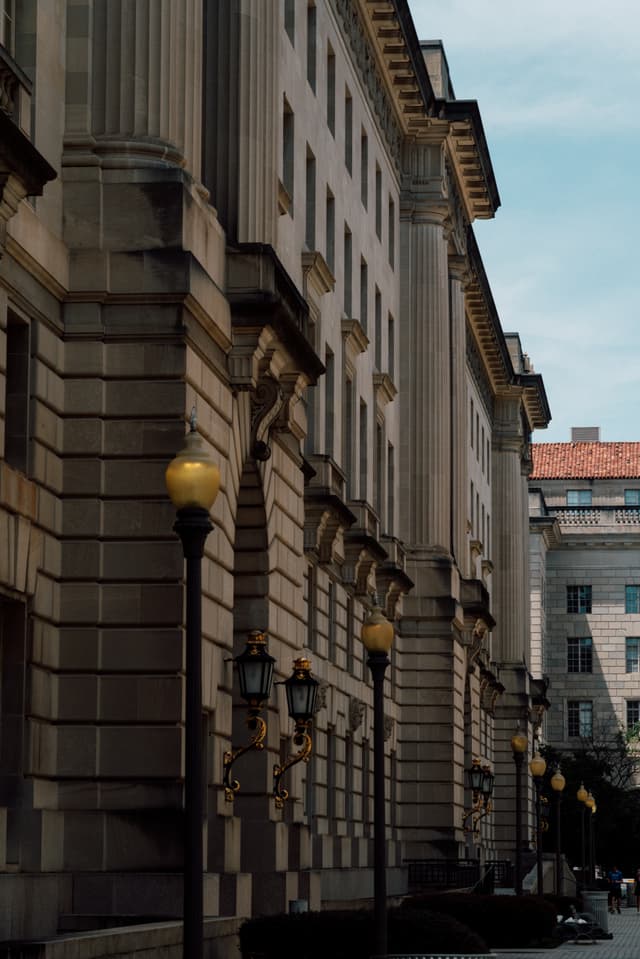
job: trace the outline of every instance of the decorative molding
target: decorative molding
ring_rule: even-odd
[[[395,728],[395,719],[389,716],[384,716],[384,741],[387,741],[392,738]]]
[[[397,394],[397,389],[388,373],[373,373],[373,383],[377,402],[380,407],[383,407],[393,400]]]
[[[350,697],[349,704],[348,727],[351,732],[355,732],[362,725],[366,711],[366,704],[355,697]]]
[[[349,351],[354,357],[366,351],[369,345],[369,340],[358,319],[354,319],[342,318],[341,327],[342,336],[344,341],[345,351]]]
[[[317,714],[321,709],[325,709],[327,707],[328,693],[330,686],[328,682],[320,682],[317,691],[314,712]]]
[[[268,460],[271,455],[271,450],[268,440],[271,428],[277,419],[285,403],[284,393],[280,385],[273,377],[266,376],[257,383],[255,391],[251,396],[251,428],[250,453],[255,460],[262,461]]]
[[[386,142],[396,170],[401,171],[401,152],[403,133],[397,119],[393,103],[387,91],[376,61],[376,57],[366,33],[356,4],[351,0],[332,0],[332,5],[342,21],[343,26],[354,56],[354,64],[359,72],[362,84],[368,96],[381,132]]]
[[[467,363],[471,371],[473,379],[483,402],[487,413],[492,422],[494,418],[495,408],[493,391],[473,334],[467,325],[466,332],[466,355]]]
[[[326,293],[334,291],[335,285],[335,278],[324,258],[319,251],[305,251],[301,254],[303,275],[305,282],[305,290],[310,288],[320,296]]]

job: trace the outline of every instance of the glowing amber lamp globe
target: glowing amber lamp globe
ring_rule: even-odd
[[[217,496],[220,485],[220,471],[205,449],[201,438],[192,422],[191,429],[185,438],[185,445],[169,464],[165,473],[165,482],[170,499],[177,510],[188,508],[200,508],[209,511]]]
[[[380,607],[376,605],[372,610],[363,624],[361,632],[361,639],[368,653],[372,655],[388,654],[393,643],[394,635],[393,626],[384,615]]]
[[[563,791],[565,787],[566,782],[565,778],[561,772],[559,768],[557,768],[551,780],[551,786],[554,791],[558,793]]]
[[[527,736],[518,729],[511,738],[511,745],[513,752],[521,754],[526,752],[528,744]]]
[[[536,778],[541,778],[544,774],[546,770],[546,760],[537,752],[530,761],[529,766],[532,775]]]
[[[585,806],[593,811],[596,804],[593,795],[589,792],[587,797],[585,801]]]
[[[583,783],[581,783],[580,787],[577,792],[576,797],[579,802],[585,803],[589,795]]]

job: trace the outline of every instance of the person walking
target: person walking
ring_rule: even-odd
[[[608,877],[610,892],[610,905],[609,912],[612,913],[616,912],[620,915],[621,891],[621,884],[624,877],[618,866],[616,866],[608,873]]]

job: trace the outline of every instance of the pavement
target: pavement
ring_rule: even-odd
[[[499,959],[640,959],[640,915],[634,907],[623,907],[621,914],[608,915],[609,932],[613,934],[613,939],[598,941],[594,944],[590,943],[566,943],[554,949],[540,950],[493,950]]]

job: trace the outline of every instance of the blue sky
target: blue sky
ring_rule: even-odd
[[[635,0],[554,0],[536,0],[535,5],[520,0],[409,0],[419,38],[443,40],[457,99],[478,100],[502,202],[494,220],[475,223],[476,234],[504,331],[518,331],[537,372],[543,375],[552,414],[550,427],[533,435],[536,442],[568,442],[571,426],[600,426],[602,441],[640,441],[640,226],[638,222],[640,169],[640,4]]]

